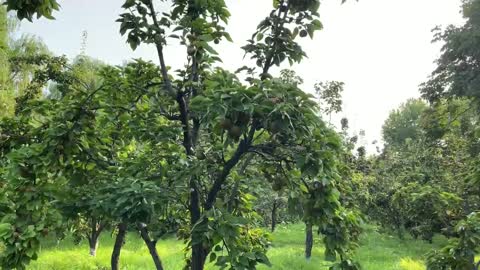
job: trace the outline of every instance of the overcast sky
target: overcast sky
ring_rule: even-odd
[[[362,0],[358,2],[351,0],[342,6],[339,0],[323,0],[320,9],[321,19],[325,29],[315,35],[314,40],[303,39],[301,43],[309,58],[300,64],[289,67],[287,63],[283,68],[293,68],[305,81],[303,88],[312,93],[314,83],[319,81],[336,80],[345,82],[344,103],[344,111],[338,118],[346,116],[350,120],[351,128],[357,132],[361,129],[366,130],[366,143],[381,138],[381,127],[389,112],[411,97],[418,97],[418,85],[423,82],[434,68],[434,60],[439,56],[440,44],[431,44],[432,36],[431,29],[438,25],[458,24],[462,22],[460,11],[461,0]],[[55,14],[56,21],[42,19],[33,23],[23,22],[21,31],[39,36],[55,54],[66,54],[70,59],[80,53],[82,32],[86,30],[88,34],[86,54],[112,64],[120,64],[125,60],[138,57],[158,61],[153,47],[140,47],[133,53],[118,32],[119,24],[115,22],[121,11],[122,0],[59,0],[62,7],[61,12]],[[226,67],[233,70],[247,63],[240,48],[254,31],[256,26],[270,11],[272,0],[226,0],[232,14],[228,29],[234,39],[234,43],[225,43],[217,46]],[[179,67],[185,62],[184,49],[172,45],[167,48],[166,58],[170,66]]]

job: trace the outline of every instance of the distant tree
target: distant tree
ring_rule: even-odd
[[[321,106],[321,110],[329,117],[331,122],[331,115],[338,112],[342,111],[342,93],[344,90],[344,83],[336,81],[329,81],[325,82],[322,82],[315,84],[314,88],[320,100]]]
[[[422,100],[414,99],[410,99],[400,106],[399,109],[392,111],[389,115],[383,127],[383,138],[387,147],[401,147],[405,145],[407,139],[418,140],[421,135],[421,117],[428,107]]]
[[[463,15],[466,21],[463,25],[457,26],[451,25],[444,29],[438,28],[434,40],[443,43],[441,55],[437,61],[437,66],[427,82],[422,85],[421,94],[433,104],[445,108],[442,114],[434,114],[428,121],[433,127],[429,135],[440,140],[450,140],[448,147],[454,146],[467,145],[470,156],[461,175],[464,179],[462,186],[466,187],[464,195],[468,200],[472,193],[477,202],[480,198],[479,190],[472,183],[478,183],[475,179],[479,179],[480,172],[477,168],[479,163],[478,154],[478,125],[479,117],[478,110],[480,103],[480,81],[479,54],[480,4],[480,0],[465,0],[463,4]],[[464,209],[472,213],[456,226],[457,237],[441,250],[432,252],[428,259],[428,269],[434,270],[445,269],[471,269],[478,266],[474,260],[475,254],[479,251],[478,236],[479,238],[478,217],[479,205],[475,203],[466,203]],[[458,106],[449,106],[455,103],[456,98],[467,102],[463,109],[458,110]],[[456,129],[460,131],[452,134],[452,123],[459,123]],[[454,117],[448,119],[445,115],[451,116],[454,111]],[[474,111],[474,117],[470,116]]]

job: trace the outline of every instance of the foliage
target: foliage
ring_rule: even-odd
[[[440,101],[436,104],[428,107],[421,102],[412,100],[401,106],[399,110],[393,111],[384,128],[384,133],[386,144],[382,154],[375,159],[373,175],[376,179],[369,187],[372,200],[367,212],[368,216],[387,227],[393,228],[401,234],[404,229],[413,235],[430,241],[434,233],[453,234],[453,228],[458,221],[470,213],[476,206],[476,198],[465,182],[458,181],[458,177],[466,177],[473,165],[471,160],[475,155],[472,148],[476,141],[471,138],[475,128],[471,123],[477,117],[465,100],[451,100],[447,102]]]
[[[472,269],[474,264],[474,255],[478,246],[478,214],[479,206],[477,202],[480,195],[475,187],[471,185],[479,175],[476,166],[478,162],[478,126],[478,102],[479,98],[478,83],[479,74],[478,69],[478,41],[479,27],[480,1],[476,0],[463,1],[463,15],[466,20],[463,26],[449,26],[444,30],[438,29],[435,40],[444,42],[441,55],[437,62],[437,66],[430,78],[423,86],[421,90],[424,97],[434,104],[442,103],[445,98],[454,107],[447,106],[447,112],[457,112],[457,116],[452,120],[448,121],[436,115],[440,120],[431,134],[438,138],[447,138],[451,140],[446,134],[451,130],[451,123],[460,122],[456,127],[461,131],[454,134],[465,138],[466,152],[471,159],[466,162],[466,168],[463,172],[464,184],[462,185],[465,189],[462,195],[468,200],[464,208],[468,211],[464,219],[456,225],[457,239],[452,240],[450,244],[439,251],[432,252],[429,257],[429,269]],[[456,100],[468,101],[459,111]],[[430,123],[434,122],[434,117]]]
[[[383,137],[387,145],[391,147],[403,147],[408,139],[415,141],[418,140],[422,133],[420,120],[422,115],[428,107],[422,100],[415,99],[411,99],[400,106],[400,108],[391,112],[383,127]]]
[[[458,238],[452,239],[446,246],[441,249],[430,252],[428,256],[428,269],[433,270],[474,269],[474,259],[480,245],[480,215],[477,211],[468,216],[465,220],[459,222],[455,228]]]
[[[322,82],[315,84],[314,88],[322,104],[322,111],[328,115],[342,111],[342,102],[341,95],[343,91],[344,86],[344,82],[332,81],[328,81],[326,82]]]
[[[32,21],[34,14],[39,18],[43,16],[49,19],[54,19],[52,12],[59,9],[59,5],[56,0],[39,0],[35,1],[25,0],[6,0],[5,5],[7,6],[7,10],[13,10],[17,11],[17,16],[20,20],[25,19]]]
[[[435,232],[443,232],[448,234],[452,227],[461,215],[460,211],[462,199],[454,194],[442,191],[437,188],[427,185],[422,186],[417,183],[411,183],[397,190],[392,197],[392,205],[399,216],[403,225],[410,233],[416,237],[420,236],[422,239],[432,241]]]
[[[352,241],[357,240],[359,232],[356,213],[341,206],[337,183],[341,180],[337,170],[341,148],[340,137],[319,118],[319,109],[313,97],[300,89],[297,77],[292,81],[273,77],[270,68],[287,60],[291,63],[300,62],[305,55],[295,38],[311,36],[323,27],[318,18],[319,1],[274,1],[272,12],[262,21],[244,49],[258,66],[239,69],[248,73],[247,81],[241,81],[235,74],[215,66],[222,60],[212,46],[223,39],[232,40],[225,30],[230,14],[224,1],[172,1],[172,10],[158,14],[152,0],[125,0],[119,20],[121,33],[134,50],[141,44],[155,45],[159,59],[159,66],[138,59],[122,67],[99,67],[89,74],[91,64],[85,59],[80,59],[69,68],[63,59],[45,56],[27,59],[41,68],[24,93],[17,101],[17,121],[26,123],[30,144],[22,145],[17,142],[6,161],[15,169],[29,163],[33,181],[28,184],[41,189],[36,194],[42,196],[38,206],[55,213],[63,212],[63,218],[72,220],[70,213],[79,212],[84,220],[105,220],[136,225],[156,262],[157,270],[162,268],[155,246],[158,239],[176,228],[186,243],[186,269],[201,270],[208,259],[223,268],[236,269],[255,269],[259,263],[270,264],[266,254],[270,238],[261,230],[253,228],[256,217],[249,192],[236,183],[248,180],[248,168],[262,169],[275,177],[272,189],[286,191],[290,207],[303,207],[302,219],[320,227],[325,239],[327,260],[341,259],[334,269],[358,269],[358,265],[351,260]],[[7,8],[17,11],[18,17],[31,19],[33,15],[51,17],[51,11],[58,8],[56,1],[44,1],[37,5],[21,1],[7,1]],[[174,38],[186,47],[186,67],[172,73],[164,59],[164,47]],[[24,267],[23,250],[13,248],[2,262],[9,267]],[[39,90],[49,81],[55,82],[49,99],[41,99]],[[22,202],[22,193],[11,199],[20,207],[29,207],[29,202]],[[56,192],[49,194],[43,183],[52,185]],[[28,252],[35,255],[38,247],[32,245]],[[7,187],[12,188],[15,181],[8,179]],[[236,197],[234,204],[222,198]],[[13,180],[18,171],[9,169]],[[40,235],[36,234],[31,238],[37,243]],[[226,188],[233,185],[239,187],[231,191]],[[14,243],[7,242],[7,249],[11,249]],[[30,154],[13,158],[25,151]],[[98,192],[88,192],[93,187],[98,188]],[[51,220],[46,212],[41,218]],[[262,69],[256,76],[255,68]],[[245,164],[245,169],[239,169],[240,164]],[[19,220],[7,220],[9,224]]]

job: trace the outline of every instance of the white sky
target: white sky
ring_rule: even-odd
[[[315,35],[314,40],[304,39],[301,43],[309,57],[299,65],[289,67],[287,63],[282,68],[292,68],[305,80],[304,87],[306,91],[312,92],[314,83],[319,81],[336,80],[345,82],[344,103],[344,112],[336,118],[348,117],[354,133],[361,129],[366,130],[366,143],[381,138],[381,127],[389,112],[410,97],[418,97],[418,85],[425,80],[435,66],[434,61],[439,55],[440,44],[431,44],[432,36],[431,29],[437,25],[459,24],[463,21],[459,11],[462,0],[362,0],[358,2],[351,0],[342,6],[339,0],[323,0],[320,9],[321,19],[325,29]],[[156,54],[153,47],[140,47],[133,53],[118,32],[119,24],[115,22],[121,11],[122,0],[59,0],[62,7],[61,12],[55,13],[56,21],[42,19],[33,23],[23,22],[20,31],[40,36],[55,54],[64,54],[72,58],[80,52],[81,44],[81,34],[85,29],[88,33],[86,54],[112,64],[120,64],[125,60],[139,57],[157,62]],[[217,47],[227,69],[233,70],[247,63],[243,58],[243,52],[240,48],[255,30],[256,26],[270,11],[272,0],[226,0],[232,14],[228,30],[234,39],[234,43],[225,42]],[[167,64],[176,68],[184,63],[184,49],[169,45],[166,52]]]

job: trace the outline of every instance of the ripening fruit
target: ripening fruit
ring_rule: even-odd
[[[47,236],[49,232],[48,228],[44,228],[42,231],[42,235],[45,236]]]
[[[301,36],[299,37],[303,37],[302,38],[307,36],[308,34],[309,33],[305,30],[301,30],[299,34]]]
[[[231,129],[233,125],[231,120],[227,118],[223,119],[222,119],[220,123],[220,127],[225,130],[227,130]]]
[[[194,55],[196,51],[195,47],[193,46],[189,46],[187,49],[187,53],[190,55]]]
[[[270,132],[274,133],[274,134],[282,131],[283,125],[282,121],[280,120],[276,120],[270,124],[269,128]]]
[[[229,135],[234,138],[239,138],[242,132],[240,127],[236,126],[233,126],[229,131]]]
[[[220,42],[220,40],[219,39],[215,39],[214,42],[215,44],[219,44]]]
[[[282,12],[286,12],[288,10],[287,7],[288,6],[283,5],[280,7],[280,11]]]
[[[240,114],[239,112],[238,118],[237,116],[238,122],[242,125],[246,125],[250,120],[250,116],[246,113],[241,112]]]

